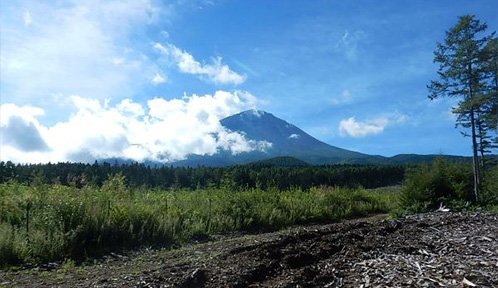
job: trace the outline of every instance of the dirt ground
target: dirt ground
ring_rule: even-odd
[[[490,213],[430,213],[415,215],[396,220],[385,220],[375,217],[325,225],[302,226],[279,232],[254,235],[219,236],[206,243],[196,244],[173,250],[146,250],[132,253],[126,256],[113,254],[92,264],[81,266],[53,264],[18,271],[0,272],[0,287],[250,287],[456,287],[498,287],[498,215]]]

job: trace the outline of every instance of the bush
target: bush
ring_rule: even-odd
[[[408,169],[405,178],[404,188],[401,194],[401,208],[408,212],[414,213],[423,212],[436,209],[442,204],[454,209],[468,202],[472,201],[473,195],[473,175],[470,165],[463,164],[449,163],[442,159],[436,159],[432,165],[422,165],[414,168]]]
[[[480,205],[486,207],[494,206],[498,206],[498,165],[487,170],[484,175],[483,188],[479,200]]]

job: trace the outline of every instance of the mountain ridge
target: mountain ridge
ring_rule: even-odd
[[[361,164],[384,165],[414,164],[429,163],[440,156],[452,161],[466,161],[470,158],[464,156],[401,154],[390,157],[386,157],[378,155],[371,155],[345,149],[328,144],[313,137],[298,127],[267,112],[253,109],[238,113],[220,120],[221,125],[230,131],[242,134],[247,140],[258,141],[266,141],[272,143],[271,147],[261,151],[243,152],[235,155],[224,149],[213,155],[191,155],[186,159],[174,162],[174,166],[219,166],[242,165],[260,161],[269,160],[280,157],[292,157],[313,165],[344,164]]]
[[[331,162],[339,162],[351,159],[365,159],[369,157],[376,157],[370,155],[348,150],[327,144],[313,137],[298,127],[267,112],[259,110],[247,110],[220,120],[221,125],[232,131],[241,133],[248,139],[258,141],[267,141],[272,143],[272,147],[267,150],[268,154],[274,157],[281,156],[291,156],[312,164],[327,164]]]

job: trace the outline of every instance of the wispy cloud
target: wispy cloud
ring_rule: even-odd
[[[59,103],[52,95],[60,95],[67,98],[73,94],[101,99],[130,97],[140,84],[149,82],[151,77],[157,69],[156,65],[130,46],[128,40],[129,35],[146,28],[161,13],[150,0],[102,1],[85,0],[66,3],[61,2],[28,0],[23,2],[25,9],[22,22],[8,21],[9,17],[0,17],[0,24],[2,28],[2,41],[0,57],[1,93],[3,102],[29,103],[39,105],[54,106]],[[2,4],[1,16],[23,8],[14,2]]]
[[[43,109],[32,107],[22,107],[12,104],[4,104],[0,106],[1,116],[0,128],[3,136],[0,148],[2,160],[21,162],[91,161],[98,159],[116,157],[141,161],[146,159],[165,162],[183,159],[190,154],[214,154],[221,148],[234,154],[256,150],[265,150],[271,146],[269,142],[248,140],[242,134],[226,130],[220,123],[220,119],[238,112],[256,107],[257,99],[248,92],[238,91],[230,92],[218,91],[212,95],[194,95],[177,99],[154,98],[148,101],[146,107],[129,99],[123,100],[113,107],[96,99],[87,99],[77,96],[70,97],[77,111],[68,119],[49,126],[41,125],[38,119],[44,113]]]
[[[166,82],[168,80],[165,77],[158,73],[156,73],[152,79],[151,78],[151,82],[155,85],[158,85]]]
[[[171,58],[177,66],[179,70],[183,73],[195,75],[210,82],[217,84],[230,84],[237,85],[243,83],[246,79],[246,75],[241,75],[231,70],[227,65],[222,63],[222,58],[220,57],[213,58],[211,64],[202,64],[196,60],[192,55],[185,51],[183,51],[177,47],[171,44],[163,45],[159,43],[155,43],[153,47],[163,54]]]
[[[28,26],[32,23],[32,19],[31,14],[28,10],[25,10],[23,16],[23,18],[24,26]]]
[[[336,49],[342,52],[346,57],[350,61],[354,61],[358,59],[358,44],[366,37],[365,32],[361,30],[357,30],[351,33],[347,30],[345,30],[341,38],[337,42]]]
[[[352,102],[353,98],[350,91],[351,90],[345,89],[338,95],[329,100],[333,106],[338,106],[343,104],[347,104],[351,102]]]

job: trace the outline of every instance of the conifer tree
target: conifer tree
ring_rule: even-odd
[[[485,71],[489,74],[487,94],[488,97],[487,102],[486,119],[485,119],[490,130],[494,130],[495,136],[493,140],[494,144],[490,147],[494,148],[498,148],[498,38],[491,37],[488,41],[484,49],[482,57]]]
[[[440,79],[431,82],[428,86],[431,100],[442,97],[455,97],[459,99],[458,106],[452,111],[457,114],[457,125],[470,129],[472,145],[474,188],[473,198],[477,202],[480,182],[479,144],[485,143],[477,140],[485,136],[486,128],[482,126],[484,122],[485,108],[487,97],[486,92],[488,72],[483,64],[483,50],[491,37],[482,35],[487,28],[486,24],[481,22],[472,15],[459,16],[458,23],[446,32],[446,37],[443,43],[438,43],[434,55],[434,62],[439,64],[438,74]]]

